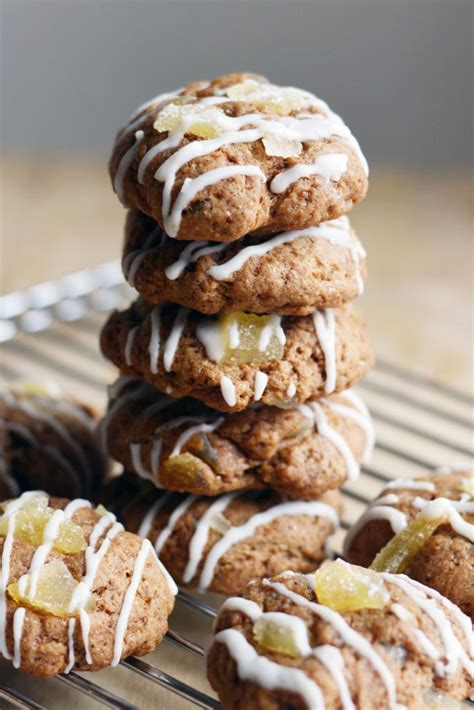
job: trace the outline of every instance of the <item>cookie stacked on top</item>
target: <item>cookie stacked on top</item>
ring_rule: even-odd
[[[111,389],[109,410],[102,427],[109,452],[130,474],[119,483],[122,514],[129,526],[152,538],[165,564],[180,582],[232,594],[254,577],[276,574],[285,569],[312,571],[326,556],[326,539],[336,526],[341,506],[337,487],[357,476],[362,460],[369,455],[373,438],[369,415],[362,401],[349,389],[366,373],[373,359],[365,325],[348,303],[362,291],[366,275],[365,252],[345,216],[367,191],[367,165],[357,142],[343,121],[315,96],[299,89],[276,86],[257,74],[231,74],[162,95],[141,106],[117,136],[109,167],[115,191],[128,211],[122,266],[127,280],[140,294],[127,310],[113,313],[102,330],[101,351],[121,370],[121,377]]]

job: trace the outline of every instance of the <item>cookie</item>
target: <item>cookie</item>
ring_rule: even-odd
[[[344,392],[320,401],[320,405],[303,405],[285,410],[274,407],[255,406],[238,413],[222,415],[208,408],[199,401],[188,398],[177,401],[163,395],[149,385],[123,376],[111,387],[108,412],[100,425],[104,442],[104,449],[126,469],[168,490],[212,496],[240,489],[272,488],[289,497],[308,500],[358,477],[360,463],[369,461],[373,445],[374,435],[370,414],[361,399],[354,392]]]
[[[208,241],[182,242],[169,238],[152,219],[134,209],[128,213],[122,266],[127,281],[151,303],[160,304],[169,301],[194,309],[205,314],[240,310],[258,314],[275,313],[298,316],[309,315],[316,309],[341,306],[362,293],[366,273],[365,252],[345,216],[315,227],[287,232],[268,237],[246,237],[230,244],[214,244]]]
[[[193,83],[183,89],[156,97],[139,108],[117,135],[109,166],[114,191],[125,206],[137,209],[153,218],[170,237],[186,240],[233,241],[253,232],[269,233],[306,228],[345,214],[366,195],[368,168],[358,143],[342,120],[322,101],[306,91],[271,84],[264,77],[250,74],[230,74],[210,81]]]
[[[34,489],[44,490],[52,495],[68,497],[80,496],[90,497],[96,492],[106,472],[107,462],[94,434],[98,416],[87,404],[63,397],[55,387],[34,383],[25,383],[11,388],[4,387],[0,391],[0,500],[15,496],[22,491]]]
[[[176,586],[157,557],[150,542],[123,530],[114,515],[101,508],[94,509],[85,499],[70,500],[52,498],[36,490],[4,504],[0,520],[0,546],[3,567],[0,591],[0,654],[23,671],[36,676],[51,676],[76,670],[97,670],[118,664],[120,660],[132,654],[142,655],[153,650],[167,631],[167,619],[173,608]]]
[[[119,514],[126,528],[150,539],[158,555],[178,584],[223,594],[235,594],[240,592],[250,580],[267,575],[277,574],[291,565],[294,569],[305,572],[314,569],[328,556],[327,539],[338,528],[342,499],[338,491],[329,491],[313,502],[289,501],[273,491],[235,492],[213,498],[156,491],[150,483],[142,482],[135,498],[123,496]],[[116,488],[120,488],[120,478],[116,483]]]
[[[473,692],[474,642],[470,621],[457,607],[432,590],[402,575],[382,574],[357,582],[358,569],[339,561],[330,564],[332,573],[348,579],[348,586],[335,590],[353,601],[348,610],[341,610],[333,590],[318,582],[320,575],[327,577],[327,566],[322,567],[317,574],[304,575],[288,572],[274,578],[251,582],[241,597],[232,597],[225,601],[216,620],[214,640],[207,657],[208,677],[225,710],[249,710],[255,708],[349,708],[360,710],[382,710],[399,708],[450,707],[450,698],[465,699]],[[381,594],[379,608],[357,608],[350,591],[364,591],[365,599],[373,599],[374,591]],[[428,704],[436,695],[444,700],[438,705]],[[430,692],[432,686],[447,695]]]
[[[139,299],[125,311],[112,313],[102,330],[101,345],[103,354],[124,373],[143,379],[173,397],[192,396],[221,411],[240,411],[256,401],[271,406],[288,407],[347,389],[357,382],[371,366],[373,359],[366,328],[359,316],[347,307],[341,309],[318,311],[307,317],[258,316],[239,312],[214,319],[172,304],[154,307]]]
[[[474,619],[474,506],[472,482],[473,472],[453,472],[445,474],[437,473],[414,480],[400,479],[391,482],[349,531],[345,543],[345,554],[350,561],[368,567],[378,552],[385,546],[394,535],[402,530],[422,511],[427,515],[438,511],[449,516],[447,522],[436,529],[412,560],[406,572],[410,577],[437,590],[459,606],[463,611]]]

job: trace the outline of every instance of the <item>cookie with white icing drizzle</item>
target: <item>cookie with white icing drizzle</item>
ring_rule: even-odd
[[[454,602],[474,619],[474,526],[473,471],[438,473],[410,480],[398,479],[388,484],[378,498],[374,500],[348,533],[345,544],[345,554],[350,561],[365,566],[370,565],[376,555],[389,541],[393,536],[401,531],[421,512],[429,515],[430,507],[444,505],[448,516],[447,521],[436,529],[411,561],[406,573],[411,577],[437,590]]]
[[[362,293],[366,274],[365,251],[351,228],[347,217],[341,217],[315,227],[289,231],[265,237],[247,237],[228,244],[216,244],[209,241],[182,242],[167,237],[152,219],[136,210],[131,210],[127,217],[122,265],[126,279],[147,300],[156,304],[171,301],[207,314],[239,310],[255,313],[279,313],[298,316],[311,314],[316,308],[339,307]]]
[[[66,497],[83,496],[90,497],[97,491],[107,470],[107,462],[94,434],[98,416],[90,406],[66,397],[51,384],[31,383],[24,382],[0,388],[0,501],[26,490],[41,489],[53,495]]]
[[[176,400],[162,395],[149,384],[123,377],[110,388],[109,410],[100,425],[105,450],[129,471],[151,481],[157,486],[169,490],[212,496],[236,490],[270,487],[289,497],[309,500],[358,476],[361,462],[367,463],[372,451],[374,435],[370,414],[361,399],[354,392],[346,392],[323,399],[318,407],[307,405],[284,410],[275,407],[255,406],[234,414],[221,414],[190,398]]]
[[[329,491],[313,501],[289,500],[273,491],[236,491],[213,498],[156,491],[151,484],[126,474],[122,483],[119,478],[104,491],[105,500],[109,500],[126,528],[150,539],[159,557],[179,584],[205,591],[227,594],[240,593],[247,583],[254,578],[276,574],[290,566],[299,571],[306,572],[315,568],[330,555],[330,537],[337,528],[343,500],[338,491]]]
[[[239,411],[256,402],[285,408],[347,389],[357,382],[371,366],[373,357],[365,325],[359,316],[347,307],[317,311],[307,317],[259,316],[240,312],[212,318],[169,304],[154,307],[139,299],[125,311],[112,313],[104,327],[101,336],[102,353],[124,373],[144,380],[173,397],[192,396],[221,411]]]
[[[436,593],[402,575],[380,574],[353,587],[344,587],[344,574],[357,575],[360,569],[334,562],[343,588],[325,590],[317,582],[314,574],[304,575],[287,572],[275,578],[252,582],[241,597],[232,597],[225,601],[216,620],[214,641],[207,655],[208,678],[226,710],[249,710],[253,708],[291,708],[318,710],[341,708],[345,710],[416,710],[423,707],[452,707],[448,702],[468,698],[474,689],[474,639],[470,621],[457,607]],[[446,705],[425,705],[432,687],[444,693]],[[338,606],[337,593],[342,593],[351,603],[343,610]],[[380,604],[363,602],[380,592]],[[362,599],[350,599],[353,591],[362,594]],[[323,600],[318,597],[325,591],[327,595]]]
[[[198,82],[176,91],[156,97],[139,108],[117,135],[109,166],[115,192],[124,205],[137,209],[153,217],[171,237],[186,240],[233,241],[255,231],[269,233],[305,228],[347,213],[366,194],[368,169],[358,143],[342,120],[322,101],[309,92],[271,84],[263,77],[251,74],[229,74],[204,83]]]
[[[2,562],[0,580],[0,654],[24,672],[38,676],[50,676],[75,670],[96,670],[115,665],[131,654],[142,655],[153,650],[167,631],[167,619],[173,607],[176,586],[156,555],[150,542],[125,531],[114,515],[101,507],[95,509],[84,499],[68,500],[48,497],[45,493],[33,491],[2,504],[0,519],[0,551]]]

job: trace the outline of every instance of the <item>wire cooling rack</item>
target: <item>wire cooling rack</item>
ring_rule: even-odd
[[[105,385],[115,378],[115,370],[100,357],[97,341],[105,312],[126,303],[132,292],[123,281],[119,263],[114,261],[93,269],[83,271],[0,298],[0,341],[2,345],[0,377],[6,381],[45,379],[53,380],[68,392],[102,408],[105,401]],[[221,599],[208,595],[200,597],[180,590],[165,640],[155,652],[144,658],[129,658],[118,667],[93,674],[77,673],[46,680],[30,679],[5,664],[0,664],[0,707],[58,710],[74,704],[76,710],[105,707],[127,710],[161,708],[177,710],[196,706],[208,709],[220,707],[205,680],[204,657],[213,619]],[[360,478],[344,487],[345,510],[341,529],[333,538],[334,549],[340,550],[344,532],[382,488],[385,481],[395,477],[414,476],[439,467],[473,467],[472,445],[473,401],[470,396],[386,361],[380,359],[375,367],[358,387],[374,417],[377,433],[377,445],[370,465],[363,469]]]

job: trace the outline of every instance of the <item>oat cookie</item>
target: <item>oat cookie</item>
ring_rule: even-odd
[[[196,82],[178,91],[158,96],[141,106],[117,135],[109,166],[115,192],[125,206],[137,209],[155,219],[170,237],[187,240],[232,241],[253,232],[270,233],[308,227],[343,215],[366,195],[368,167],[357,142],[341,119],[322,101],[307,91],[271,84],[263,77],[251,74],[230,74],[205,82]]]
[[[51,385],[35,383],[24,383],[10,387],[2,387],[0,391],[0,500],[17,495],[21,491],[36,489],[44,490],[52,495],[68,497],[81,496],[89,497],[96,492],[106,472],[107,463],[94,435],[98,414],[86,404],[65,397]]]
[[[225,709],[352,708],[356,710],[384,710],[404,707],[413,710],[424,707],[450,708],[450,698],[465,699],[473,692],[473,634],[470,620],[455,606],[436,592],[402,575],[372,573],[368,578],[366,570],[339,561],[323,565],[316,574],[304,575],[287,572],[275,578],[252,582],[240,597],[233,597],[224,602],[215,625],[215,637],[207,658],[208,676]],[[439,704],[429,704],[440,697],[440,692],[446,693]]]
[[[405,529],[416,516],[422,514],[434,517],[439,514],[446,517],[446,522],[435,527],[425,543],[411,561],[406,571],[409,576],[437,590],[460,607],[474,620],[474,523],[473,472],[459,471],[444,474],[438,473],[411,480],[400,479],[390,482],[378,498],[371,503],[369,507],[348,533],[345,545],[346,556],[352,562],[365,566],[370,565],[376,555],[396,534]]]
[[[370,458],[374,436],[370,415],[362,400],[354,393],[349,391],[323,399],[318,405],[305,405],[285,410],[274,407],[254,406],[239,413],[223,415],[190,398],[176,400],[162,395],[148,384],[122,376],[110,389],[109,410],[100,425],[104,448],[128,470],[169,490],[212,496],[240,489],[272,488],[289,497],[309,500],[358,476],[360,464]]]
[[[360,317],[347,307],[317,311],[307,317],[258,316],[239,312],[214,318],[203,316],[187,309],[169,304],[153,307],[139,298],[129,309],[111,314],[104,327],[101,336],[102,353],[124,373],[143,379],[173,397],[192,396],[221,411],[239,411],[256,402],[273,406],[288,407],[347,389],[357,382],[371,366],[373,359],[366,328]]]
[[[267,575],[277,574],[291,565],[294,569],[305,572],[315,568],[328,556],[328,537],[337,529],[343,501],[338,491],[329,491],[313,502],[291,501],[272,491],[234,492],[214,498],[175,494],[154,489],[149,483],[141,482],[136,497],[124,501],[120,508],[120,516],[126,528],[150,539],[164,564],[179,584],[222,594],[235,594],[240,592],[250,580]]]
[[[156,555],[150,542],[124,530],[113,515],[101,507],[95,509],[84,499],[69,500],[53,498],[36,491],[4,503],[0,520],[0,547],[3,568],[0,592],[0,654],[24,672],[38,676],[50,676],[75,670],[98,670],[110,665],[114,666],[130,654],[142,655],[153,650],[167,631],[167,619],[173,607],[176,586]]]
[[[153,220],[137,210],[132,210],[128,213],[122,265],[126,279],[148,301],[157,304],[171,301],[206,314],[239,310],[255,313],[279,313],[298,316],[308,315],[318,308],[339,307],[362,293],[366,274],[365,252],[345,216],[320,225],[264,237],[246,237],[230,244],[217,244],[207,241],[182,242],[169,238]]]

